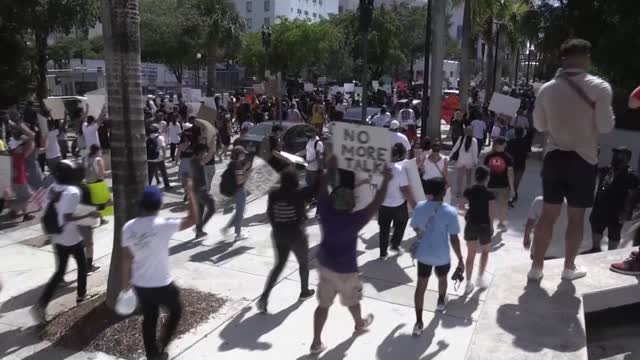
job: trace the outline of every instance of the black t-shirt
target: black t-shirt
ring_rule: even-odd
[[[483,185],[478,185],[476,184],[465,190],[463,194],[465,198],[469,201],[469,209],[465,217],[466,221],[475,225],[486,225],[490,224],[489,209],[489,202],[495,199],[495,195],[491,192]]]
[[[623,210],[629,191],[637,188],[640,184],[638,177],[628,167],[615,171],[610,167],[605,167],[600,169],[599,174],[599,178],[593,211],[597,215],[612,219],[617,219]]]
[[[504,152],[491,151],[486,157],[484,164],[490,169],[490,179],[488,184],[488,188],[509,188],[508,173],[508,168],[513,168],[514,162],[511,156]]]
[[[513,159],[514,164],[513,167],[520,169],[524,168],[526,164],[527,155],[530,148],[528,142],[526,138],[516,138],[508,141],[506,151]]]
[[[277,187],[268,194],[268,201],[267,214],[271,224],[274,229],[286,227],[296,227],[303,226],[306,219],[305,204],[311,197],[311,189],[307,188],[299,189],[292,191],[285,191]]]

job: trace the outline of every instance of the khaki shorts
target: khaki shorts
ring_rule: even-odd
[[[320,278],[317,295],[320,307],[327,308],[332,305],[336,295],[340,294],[340,301],[342,305],[348,307],[356,305],[362,300],[362,284],[357,273],[337,273],[323,266],[319,266],[319,272]]]

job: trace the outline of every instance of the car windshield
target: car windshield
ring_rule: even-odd
[[[249,130],[248,133],[249,135],[260,136],[262,137],[270,135],[272,127],[272,124],[268,123],[261,123]]]

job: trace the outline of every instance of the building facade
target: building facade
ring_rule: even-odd
[[[338,0],[234,0],[235,8],[245,20],[249,31],[261,31],[262,26],[270,26],[280,18],[297,19],[305,19],[311,21],[317,21],[338,13]]]

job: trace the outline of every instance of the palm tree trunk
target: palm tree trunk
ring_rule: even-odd
[[[208,48],[207,50],[208,54],[207,61],[208,59],[207,76],[207,84],[206,97],[213,97],[215,93],[216,79],[217,50],[216,41],[215,36],[211,36],[209,40]]]
[[[141,65],[139,15],[138,0],[103,0],[103,14],[102,19],[105,48],[108,107],[109,116],[112,122],[112,168],[115,212],[114,239],[107,291],[107,305],[113,307],[121,289],[120,268],[121,230],[124,223],[137,215],[137,201],[147,181],[145,130],[143,116],[143,102],[141,82]]]
[[[48,34],[41,31],[36,31],[35,36],[36,54],[37,52],[36,61],[37,75],[37,79],[36,96],[39,102],[48,97],[47,80],[46,81],[47,69],[47,47],[48,49],[47,38]]]
[[[469,96],[469,92],[471,76],[471,63],[472,41],[471,37],[472,23],[472,7],[471,0],[465,0],[464,7],[462,38],[462,45],[460,71],[461,69],[460,82],[460,100],[464,111],[467,111],[467,105]]]
[[[427,126],[427,135],[432,139],[440,139],[441,113],[442,84],[443,80],[443,65],[446,48],[446,10],[447,0],[435,0],[432,6],[432,20],[431,73],[430,80],[431,82],[429,114],[429,120]]]

